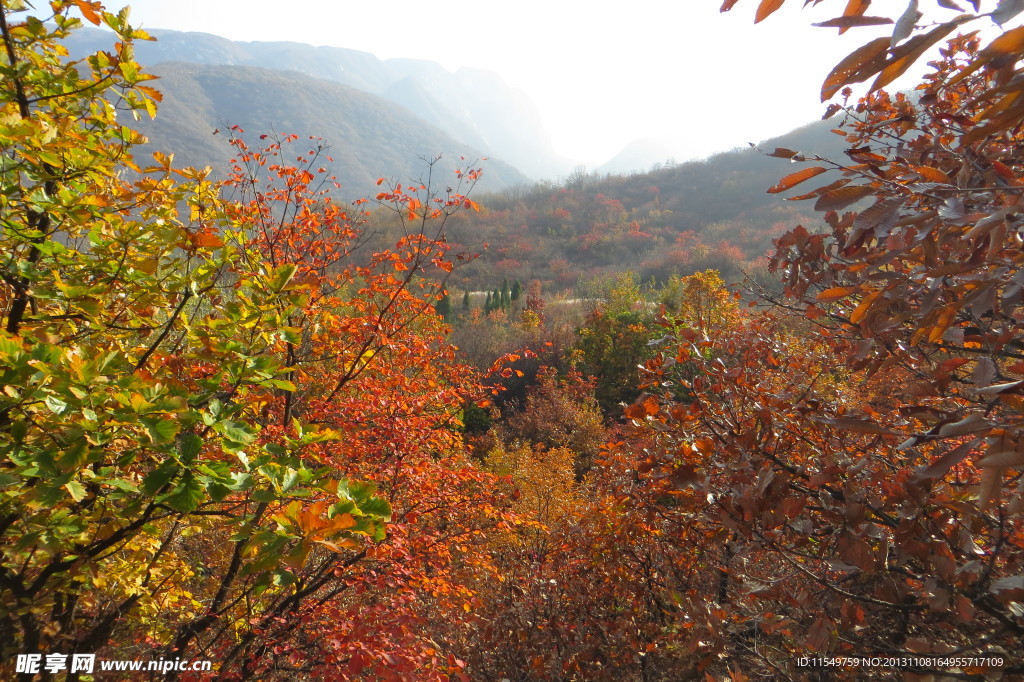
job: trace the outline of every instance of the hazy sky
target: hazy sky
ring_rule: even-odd
[[[526,91],[535,103],[559,153],[576,161],[603,162],[633,139],[655,136],[677,137],[677,147],[667,150],[679,160],[757,141],[819,118],[824,108],[817,98],[821,81],[843,56],[877,35],[877,28],[856,29],[839,38],[835,30],[811,27],[809,23],[834,16],[842,7],[834,2],[824,3],[829,11],[800,10],[802,3],[792,2],[758,26],[752,25],[756,0],[743,0],[729,14],[718,13],[719,0],[519,0],[512,2],[449,0],[288,0],[134,0],[132,22],[143,27],[203,31],[238,40],[286,40],[364,50],[382,58],[413,57],[437,61],[450,69],[466,66],[495,70],[510,84]],[[886,0],[880,10],[898,12],[903,1]],[[125,3],[108,0],[109,8]]]

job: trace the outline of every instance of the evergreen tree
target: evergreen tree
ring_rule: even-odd
[[[450,319],[452,312],[452,308],[449,295],[446,293],[440,297],[435,305],[435,309],[438,315],[440,315],[446,322]]]

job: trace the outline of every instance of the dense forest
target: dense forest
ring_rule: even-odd
[[[804,138],[629,176],[600,178],[579,172],[564,182],[479,194],[480,167],[426,162],[420,184],[377,178],[374,194],[349,204],[336,200],[328,148],[314,136],[226,127],[218,133],[231,153],[221,172],[176,166],[170,149],[144,154],[134,118],[158,117],[163,94],[134,57],[134,45],[150,36],[94,0],[55,0],[42,8],[0,0],[0,276],[0,667],[8,679],[439,680],[1016,679],[1024,675],[1024,219],[1024,27],[1011,27],[1024,3],[951,2],[881,18],[853,0],[825,28],[881,33],[838,64],[823,85],[829,146],[810,151]],[[113,30],[116,42],[81,59],[65,46],[85,23]],[[912,97],[884,90],[934,46],[942,46]],[[787,3],[760,0],[757,22]],[[975,28],[992,20],[1005,28],[986,40]],[[849,86],[871,80],[858,100]]]

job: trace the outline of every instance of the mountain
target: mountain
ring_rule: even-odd
[[[479,158],[481,153],[447,135],[385,99],[348,87],[298,74],[246,66],[226,66],[176,62],[162,64],[150,70],[161,78],[156,82],[163,95],[157,119],[142,118],[135,126],[149,138],[151,149],[175,151],[177,163],[225,169],[233,151],[224,136],[213,136],[213,130],[235,123],[253,135],[266,132],[294,133],[301,138],[320,136],[329,144],[333,162],[323,162],[338,178],[345,195],[354,198],[376,192],[375,179],[384,176],[405,183],[419,178],[426,168],[425,160],[442,154],[441,171],[454,169],[459,157]],[[511,166],[495,159],[485,163],[481,188],[495,189],[524,182],[526,178]]]
[[[555,154],[550,139],[533,104],[524,92],[510,87],[495,73],[463,68],[453,73],[434,62],[414,59],[381,59],[362,51],[289,42],[237,42],[209,34],[154,29],[149,32],[157,41],[141,41],[136,44],[136,59],[148,67],[165,62],[181,62],[225,66],[251,66],[298,73],[344,85],[398,104],[463,144],[477,149],[484,155],[510,163],[532,178],[554,177],[567,172],[573,164]],[[72,55],[78,57],[100,50],[110,50],[111,37],[108,32],[89,27],[74,31],[67,43]]]
[[[648,172],[613,175],[586,174],[572,177],[562,185],[544,183],[479,197],[483,212],[460,214],[451,226],[451,241],[456,251],[480,251],[484,242],[490,245],[482,257],[458,269],[451,283],[467,290],[490,289],[503,280],[540,280],[547,291],[571,288],[580,281],[631,270],[646,280],[666,281],[670,276],[714,268],[731,280],[741,279],[743,272],[764,276],[765,254],[773,250],[772,240],[800,223],[812,231],[821,225],[821,215],[813,212],[813,201],[785,201],[839,178],[832,170],[781,195],[766,193],[781,177],[812,164],[814,155],[844,161],[845,138],[831,133],[835,121],[819,121],[758,145],[766,153],[779,146],[802,152],[809,161],[794,163],[746,148],[712,155],[706,159],[662,165]]]
[[[688,146],[685,140],[679,139],[669,139],[658,137],[649,137],[636,140],[628,144],[612,158],[596,169],[597,174],[627,174],[642,171],[646,172],[662,165],[675,165],[674,159],[685,159],[694,156],[686,151]]]

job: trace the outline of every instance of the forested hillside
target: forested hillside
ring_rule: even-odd
[[[816,130],[750,150],[642,175],[599,180],[579,173],[564,185],[482,196],[478,166],[428,167],[422,183],[379,177],[364,200],[337,201],[321,139],[222,125],[230,157],[221,173],[177,165],[171,149],[148,155],[130,121],[162,115],[158,83],[133,57],[148,35],[95,0],[54,0],[44,7],[0,0],[0,671],[15,680],[495,680],[650,681],[785,679],[1015,680],[1024,676],[1024,225],[1024,32],[1021,2],[912,4],[902,16],[870,16],[867,3],[824,2],[839,14],[824,27],[876,35],[837,66],[822,85],[835,147],[818,158]],[[557,249],[568,272],[594,274],[571,294],[553,259],[521,281],[474,257],[463,243],[492,234],[492,249]],[[776,282],[757,291],[738,291],[717,270],[752,257],[735,246],[742,232],[771,257],[758,275]],[[67,58],[66,43],[87,23],[116,33],[116,41],[81,60]],[[914,98],[884,89],[939,45]],[[757,22],[797,0],[760,0]],[[202,110],[203,70],[190,86]],[[847,87],[871,80],[858,100]],[[807,203],[782,202],[799,191]]]
[[[780,201],[780,197],[797,197],[800,192],[766,193],[794,164],[748,147],[639,174],[600,176],[577,171],[561,184],[543,183],[478,196],[483,211],[462,215],[451,224],[450,240],[456,251],[480,252],[482,257],[458,271],[452,283],[469,290],[489,289],[502,279],[539,280],[548,290],[561,291],[593,278],[629,271],[664,284],[670,276],[688,274],[711,268],[723,272],[729,281],[741,280],[744,273],[763,276],[773,241],[792,225],[812,219],[814,198],[800,202]],[[837,121],[822,121],[759,144],[765,153],[780,147],[802,152],[808,159],[818,155],[841,162],[850,160],[844,151],[852,145],[833,131]],[[822,180],[836,180],[838,175],[825,174]]]

